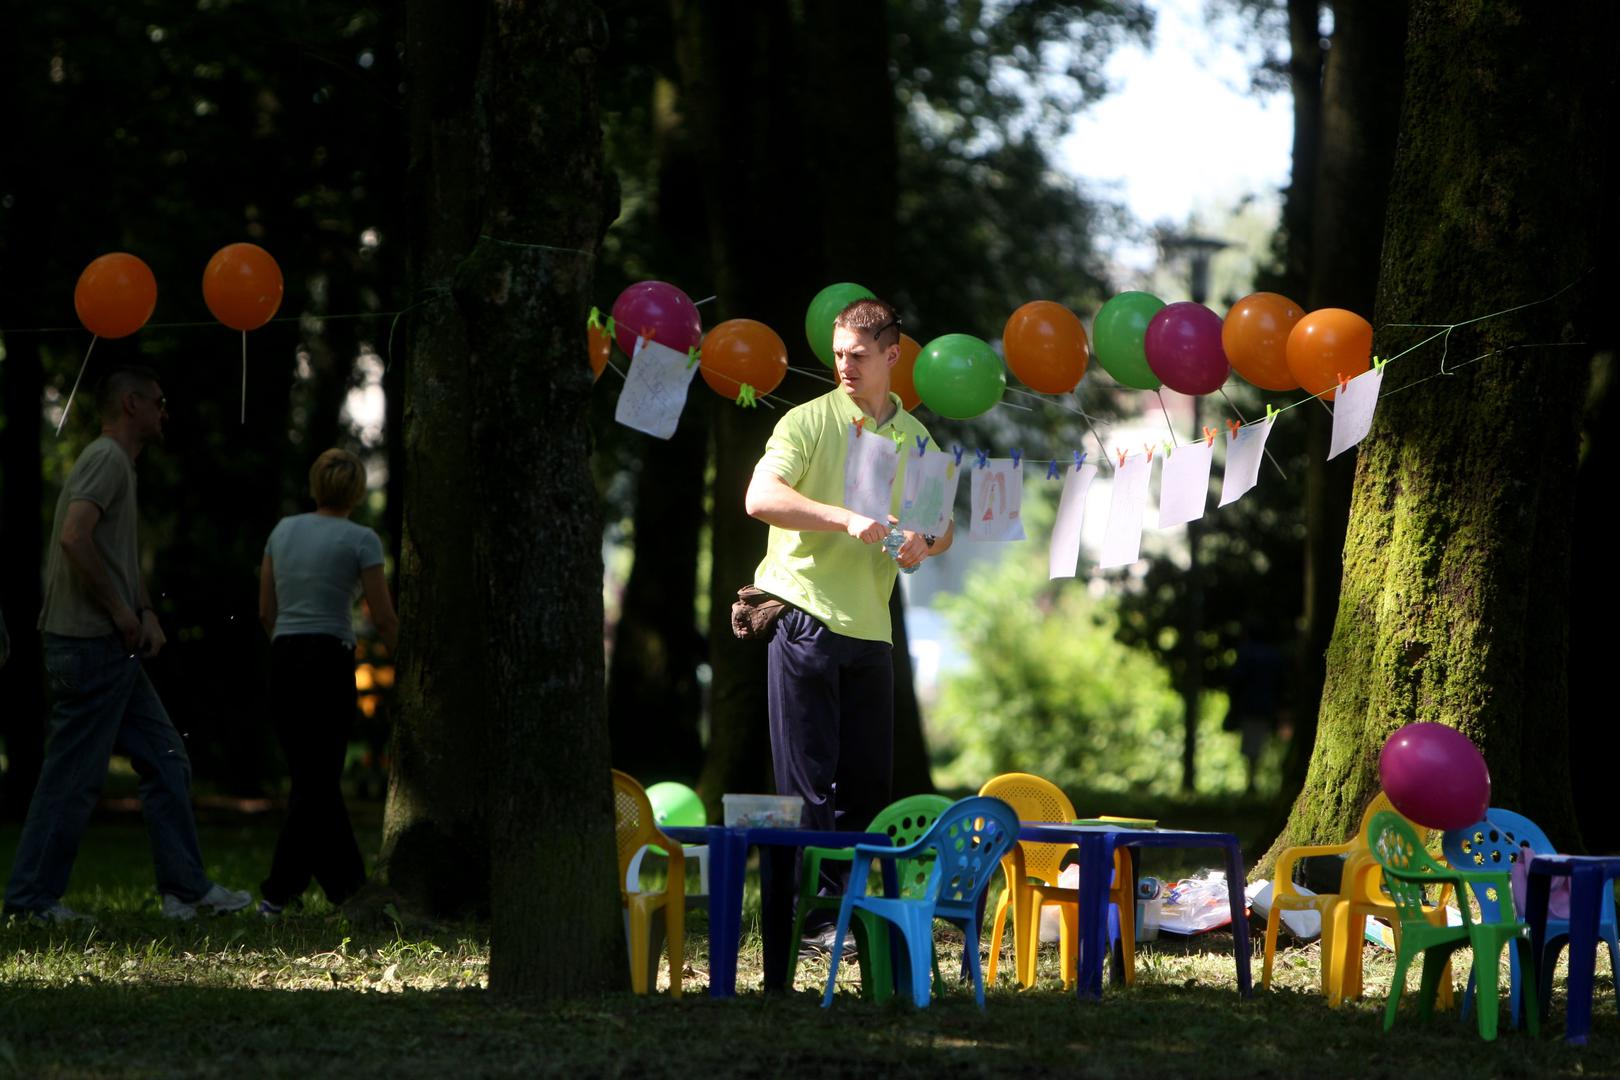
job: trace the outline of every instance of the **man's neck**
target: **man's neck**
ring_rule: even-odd
[[[142,441],[121,425],[104,425],[101,434],[111,439],[120,445],[130,457],[132,461],[137,460],[144,445]]]
[[[887,387],[883,389],[882,394],[874,398],[853,394],[849,395],[862,412],[876,420],[879,426],[889,421],[896,411]]]

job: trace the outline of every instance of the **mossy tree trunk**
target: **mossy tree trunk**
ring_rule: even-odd
[[[1459,728],[1480,746],[1492,771],[1494,804],[1516,807],[1541,823],[1556,842],[1576,841],[1569,789],[1567,686],[1570,546],[1578,429],[1590,358],[1580,284],[1544,303],[1460,328],[1389,368],[1373,432],[1359,449],[1341,592],[1314,752],[1304,788],[1272,853],[1285,845],[1343,839],[1378,788],[1377,754],[1391,732],[1410,721],[1433,720]],[[1376,310],[1377,351],[1389,357],[1430,331],[1389,328],[1390,323],[1454,323],[1545,298],[1584,276],[1599,255],[1590,223],[1608,198],[1607,143],[1613,109],[1613,11],[1607,4],[1547,5],[1498,2],[1414,4],[1408,35],[1402,128],[1392,179]],[[1447,376],[1435,377],[1444,351],[1450,367],[1483,358]]]
[[[612,183],[604,176],[594,74],[607,30],[595,6],[575,0],[501,0],[458,7],[414,0],[407,11],[407,64],[411,98],[413,263],[419,295],[439,294],[413,324],[407,381],[400,703],[384,845],[389,884],[435,911],[491,908],[491,986],[498,992],[559,996],[616,988],[625,982],[603,704],[601,515],[587,464],[589,437],[584,417],[592,382],[581,351],[596,245],[611,213]]]

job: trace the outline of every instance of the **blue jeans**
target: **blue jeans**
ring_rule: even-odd
[[[190,903],[199,900],[212,886],[203,869],[190,797],[191,768],[185,747],[140,662],[129,654],[115,634],[92,639],[44,634],[45,662],[52,695],[52,709],[44,761],[19,842],[5,896],[6,910],[41,911],[60,901],[66,890],[79,843],[103,786],[112,753],[127,755],[140,779],[139,789],[159,891]]]

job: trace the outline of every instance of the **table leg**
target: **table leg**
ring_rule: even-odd
[[[1234,958],[1240,996],[1249,997],[1252,993],[1251,960],[1252,947],[1250,940],[1249,925],[1245,904],[1245,876],[1240,849],[1234,840],[1231,844],[1224,845],[1227,859],[1227,875],[1234,942]],[[1328,961],[1325,955],[1322,960],[1324,968]]]
[[[787,940],[791,935],[796,897],[794,882],[795,865],[799,857],[798,848],[762,845],[760,865],[761,891],[761,927],[763,954],[763,984],[766,991],[784,990],[790,949],[798,944]]]
[[[1089,834],[1082,836],[1079,846],[1080,855],[1078,915],[1079,919],[1080,952],[1076,982],[1077,997],[1082,1000],[1099,1000],[1102,992],[1103,958],[1107,950],[1107,897],[1111,871],[1113,838],[1107,834]]]
[[[1566,1042],[1584,1046],[1590,1028],[1595,957],[1600,907],[1600,890],[1604,883],[1604,877],[1598,868],[1578,864],[1572,868],[1569,927]]]
[[[711,831],[710,856],[713,864],[710,868],[710,995],[714,997],[734,997],[736,990],[736,968],[740,939],[740,926],[744,880],[748,847],[744,837],[725,829],[715,829]]]
[[[1533,863],[1527,877],[1528,881],[1525,917],[1531,932],[1530,952],[1537,978],[1538,1006],[1543,1022],[1549,1017],[1551,981],[1550,966],[1542,964],[1547,936],[1547,925],[1551,878],[1548,874],[1535,872]]]

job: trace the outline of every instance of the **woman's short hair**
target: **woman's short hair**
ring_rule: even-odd
[[[360,459],[354,454],[346,450],[335,448],[324,452],[316,459],[309,472],[310,493],[319,508],[350,511],[366,493],[366,470]]]

